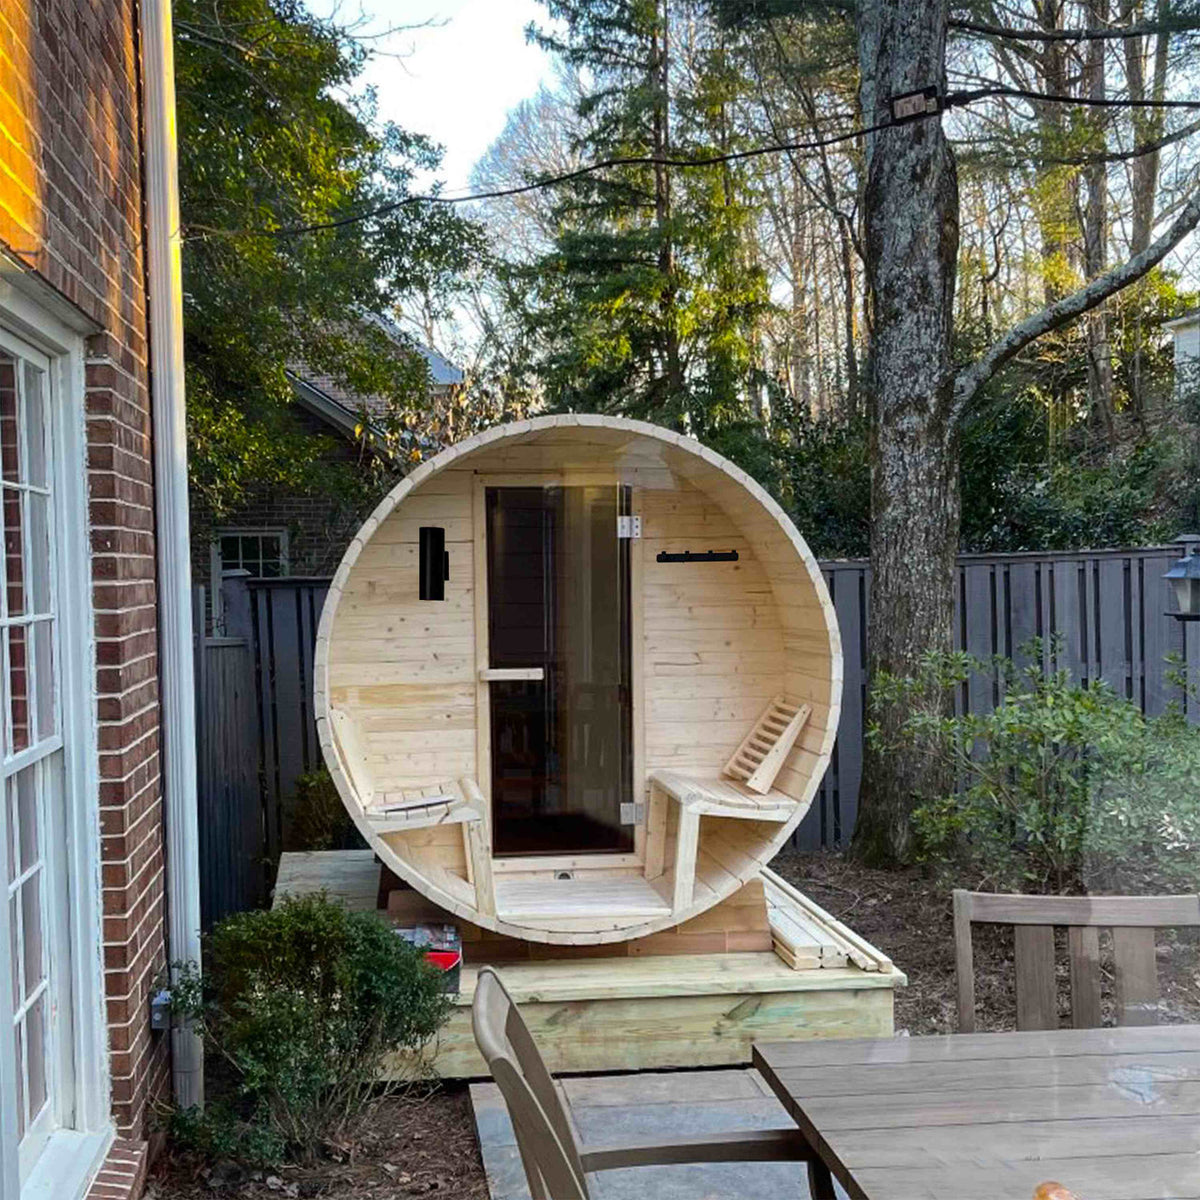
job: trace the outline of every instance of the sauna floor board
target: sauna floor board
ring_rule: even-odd
[[[670,906],[644,878],[632,876],[595,880],[580,879],[560,880],[495,880],[496,915],[503,920],[516,922],[524,919],[573,918],[593,918],[655,917],[669,914]]]

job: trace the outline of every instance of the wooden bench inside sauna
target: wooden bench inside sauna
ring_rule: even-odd
[[[806,813],[830,757],[840,702],[841,656],[832,606],[813,556],[785,514],[748,475],[696,442],[642,422],[580,415],[540,418],[492,429],[420,465],[386,498],[355,538],[333,581],[319,627],[315,675],[316,722],[330,772],[357,826],[386,867],[444,910],[487,930],[538,943],[597,944],[638,939],[696,917],[757,878]]]

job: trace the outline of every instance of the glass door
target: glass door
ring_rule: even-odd
[[[619,517],[629,514],[630,489],[614,485],[487,487],[486,516],[491,735],[493,851],[497,856],[631,851],[634,825],[622,823],[622,806],[632,801],[632,762],[630,658],[629,541],[619,536]]]

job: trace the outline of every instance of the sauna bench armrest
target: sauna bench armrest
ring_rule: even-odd
[[[649,773],[649,783],[680,804],[682,809],[700,814],[747,819],[786,821],[794,814],[798,801],[786,793],[775,789],[760,795],[732,780],[717,777],[705,778],[669,770],[656,770]]]

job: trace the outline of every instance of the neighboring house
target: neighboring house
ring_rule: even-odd
[[[1200,364],[1200,309],[1196,309],[1180,317],[1163,323],[1163,328],[1171,333],[1174,344],[1174,359],[1177,387],[1185,383],[1194,384],[1197,369]]]
[[[0,1200],[118,1200],[140,1193],[151,1107],[174,1092],[184,1104],[200,1099],[200,1063],[194,1036],[152,1029],[151,1000],[169,962],[196,958],[198,926],[185,456],[169,0],[4,0],[0,5],[0,516],[3,522],[4,587],[0,591],[0,823],[0,871],[8,891],[0,910]]]
[[[194,581],[211,586],[224,571],[245,569],[254,577],[315,576],[332,574],[362,518],[361,505],[352,505],[338,489],[295,491],[274,487],[262,490],[234,514],[217,523],[196,522],[192,551]],[[370,441],[359,436],[363,414],[380,413],[386,401],[373,397],[363,398],[345,390],[333,379],[298,365],[288,372],[295,398],[291,419],[302,431],[327,442],[319,462],[335,468],[366,472],[370,470]],[[418,346],[428,365],[431,399],[437,409],[463,385],[464,373],[431,347]],[[213,616],[220,623],[220,591],[213,596]],[[399,341],[399,330],[378,322]],[[422,446],[423,452],[435,452],[440,446]]]

